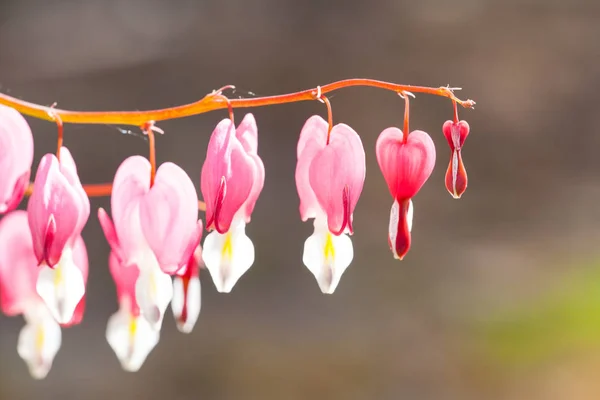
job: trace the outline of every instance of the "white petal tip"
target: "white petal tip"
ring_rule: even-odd
[[[74,265],[70,259],[61,260],[61,262],[53,269],[47,266],[42,266],[39,273],[36,285],[36,290],[38,294],[44,301],[55,320],[60,324],[66,324],[70,322],[73,317],[75,310],[85,293],[85,283],[80,270]]]
[[[253,264],[255,257],[255,250],[252,242],[245,234],[245,223],[239,220],[234,226],[233,222],[230,231],[224,234],[220,234],[215,231],[211,232],[206,238],[203,246],[202,257],[205,264],[210,273],[216,288],[219,293],[230,293],[238,281]]]
[[[122,369],[128,372],[136,372],[141,368],[150,352],[154,349],[159,340],[159,331],[154,330],[151,326],[144,318],[133,316],[123,309],[112,315],[107,325],[106,337],[109,344],[115,353],[120,362]]]

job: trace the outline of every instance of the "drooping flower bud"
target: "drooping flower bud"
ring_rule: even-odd
[[[388,241],[395,258],[402,259],[410,249],[413,209],[412,199],[418,192],[432,173],[435,163],[436,155],[434,143],[427,133],[417,130],[411,132],[405,140],[404,134],[400,129],[393,127],[384,130],[379,136],[376,146],[376,154],[379,165],[394,201],[391,211],[388,237]]]
[[[455,199],[459,199],[466,189],[468,182],[467,174],[462,159],[461,150],[468,135],[470,129],[468,123],[463,120],[456,123],[448,119],[443,126],[443,133],[449,144],[451,151],[451,156],[445,177],[445,184],[448,191]]]

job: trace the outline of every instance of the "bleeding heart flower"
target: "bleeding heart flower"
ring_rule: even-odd
[[[330,132],[328,144],[328,123],[317,114],[308,119],[301,131],[297,149],[298,160],[295,177],[298,194],[300,198],[300,213],[303,221],[314,218],[314,234],[305,241],[303,262],[315,277],[323,293],[334,293],[342,275],[353,259],[353,249],[351,239],[346,235],[353,233],[352,225],[353,213],[363,188],[366,172],[365,154],[359,135],[351,128],[344,124],[335,125]]]
[[[448,119],[443,126],[443,132],[449,144],[451,151],[451,157],[445,178],[445,184],[448,191],[455,199],[459,199],[465,191],[467,187],[468,181],[466,170],[462,161],[461,150],[468,135],[470,128],[467,122],[463,120],[456,123]]]
[[[85,265],[79,265],[76,261],[76,245],[90,212],[89,200],[80,182],[74,160],[67,148],[62,147],[60,161],[52,154],[46,154],[40,162],[34,184],[34,189],[28,204],[28,220],[33,242],[33,249],[38,262],[42,268],[39,274],[37,285],[38,292],[45,301],[59,323],[64,324],[72,320],[76,308],[85,294],[85,284],[87,277],[87,256]]]
[[[109,266],[111,274],[116,285],[119,309],[109,320],[106,332],[107,340],[120,362],[123,369],[130,372],[134,372],[139,370],[149,354],[159,342],[160,331],[154,328],[145,318],[140,315],[140,310],[136,298],[136,285],[139,275],[139,270],[136,265],[124,266],[114,252],[111,252],[109,259]]]
[[[17,349],[19,354],[26,362],[33,377],[41,379],[47,375],[52,365],[53,360],[61,345],[61,329],[43,299],[37,294],[36,287],[40,271],[34,250],[26,211],[15,211],[6,215],[0,222],[0,307],[4,313],[10,316],[23,315],[26,322],[20,333]],[[75,242],[74,250],[74,259],[77,264],[84,267],[84,275],[87,280],[87,255],[83,241],[80,236]],[[68,325],[73,325],[81,321],[85,300],[85,296],[77,307],[78,311]]]
[[[22,199],[29,182],[33,156],[34,147],[33,138],[30,128],[23,116],[18,111],[0,104],[0,170],[2,174],[0,178],[0,214],[8,212],[16,208]]]
[[[376,154],[379,165],[392,196],[395,200],[391,210],[388,241],[395,258],[402,259],[410,249],[413,211],[412,199],[422,187],[432,173],[435,163],[436,156],[434,143],[427,133],[418,130],[412,131],[406,139],[400,129],[393,127],[384,130],[380,135],[376,144]]]
[[[202,264],[202,246],[198,247],[190,259],[186,267],[175,276],[173,282],[173,299],[171,303],[172,309],[179,331],[186,333],[190,333],[193,329],[198,318],[201,308],[201,288],[199,276],[199,269]]]
[[[203,260],[212,277],[218,292],[228,293],[243,274],[250,268],[254,261],[254,245],[245,233],[245,225],[249,223],[254,206],[264,185],[265,173],[264,166],[257,152],[257,127],[253,114],[247,114],[236,130],[231,119],[223,119],[213,131],[208,147],[207,154],[201,173],[201,189],[206,205],[207,230],[212,231],[205,239],[202,255]]]
[[[171,300],[173,293],[172,281],[168,274],[174,274],[186,266],[192,254],[200,242],[202,231],[202,222],[197,220],[198,210],[198,199],[192,182],[185,172],[173,163],[166,163],[160,166],[156,174],[154,185],[150,188],[150,163],[143,156],[131,156],[122,163],[115,176],[111,198],[111,206],[114,223],[103,209],[99,209],[98,216],[108,242],[119,262],[126,267],[139,267],[139,277],[136,283],[136,299],[142,314],[154,328],[160,329],[166,308]]]

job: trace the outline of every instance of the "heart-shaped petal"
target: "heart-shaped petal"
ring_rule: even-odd
[[[63,249],[68,245],[72,245],[72,241],[79,235],[89,216],[89,200],[82,187],[77,175],[73,160],[67,149],[63,147],[60,164],[54,154],[48,154],[43,157],[38,168],[34,185],[34,190],[28,204],[28,216],[33,242],[34,251],[39,263],[46,262],[51,268],[60,260]]]
[[[434,143],[428,134],[422,131],[416,130],[409,134],[405,143],[403,139],[403,132],[399,129],[394,127],[385,129],[378,138],[376,146],[376,153],[378,162],[391,194],[398,201],[413,198],[432,173],[435,163],[436,155]]]
[[[206,204],[206,224],[208,230],[216,229],[220,234],[228,231],[234,216],[248,200],[253,189],[254,183],[258,175],[256,162],[251,155],[247,154],[242,144],[235,136],[236,132],[231,120],[225,118],[216,127],[209,142],[206,158],[202,168],[201,177],[201,191]]]
[[[184,170],[172,163],[163,163],[157,171],[154,184],[147,194],[143,197],[140,206],[140,219],[144,235],[150,247],[155,254],[162,270],[166,273],[172,274],[186,265],[191,254],[200,241],[201,224],[198,230],[198,199],[195,188],[191,180]]]
[[[338,236],[345,231],[352,233],[352,215],[363,188],[366,172],[365,154],[359,135],[347,125],[343,124],[335,125],[330,134],[330,142],[325,147],[315,154],[309,169],[309,181],[321,208],[327,215],[329,231]]]

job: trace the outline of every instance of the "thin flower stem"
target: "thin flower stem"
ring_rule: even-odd
[[[155,138],[153,129],[154,121],[149,121],[141,127],[144,133],[148,136],[149,148],[149,159],[151,167],[150,176],[150,186],[151,188],[154,184],[156,172],[156,161],[155,142]]]
[[[88,197],[99,197],[110,196],[112,192],[112,183],[103,183],[101,184],[86,184],[82,186]],[[31,196],[34,187],[33,183],[30,183],[27,188],[25,192],[25,196]],[[201,212],[206,210],[206,204],[202,201],[198,201],[198,208]]]
[[[409,99],[410,95],[408,92],[404,92],[403,91],[402,96],[405,102],[404,122],[403,129],[403,143],[407,143],[409,133],[410,133],[409,125],[410,111],[410,101]]]
[[[317,93],[315,97],[316,98],[320,101],[325,104],[327,108],[328,122],[328,129],[326,143],[328,145],[330,141],[330,137],[333,126],[332,109],[331,104],[328,98],[323,94],[322,95],[321,89],[319,86],[317,89]]]
[[[60,159],[60,154],[63,143],[63,123],[60,117],[61,116],[54,116],[54,119],[57,126],[57,147],[56,156],[59,161]]]
[[[451,101],[453,102],[454,118],[454,123],[458,123],[459,122],[458,111],[458,106],[456,101],[455,100]]]
[[[21,100],[4,94],[0,94],[0,103],[9,106],[26,115],[40,119],[55,121],[49,113],[61,117],[62,123],[87,124],[108,124],[141,126],[148,121],[160,121],[191,116],[229,107],[236,108],[246,108],[313,100],[317,92],[316,88],[303,91],[280,95],[242,99],[231,99],[229,105],[219,97],[220,92],[214,92],[207,95],[202,99],[193,103],[169,108],[147,111],[84,112],[56,109]],[[339,81],[320,86],[321,95],[351,86],[367,86],[379,88],[399,93],[405,91],[428,94],[449,98],[466,108],[472,108],[476,103],[471,100],[460,100],[454,94],[453,88],[445,87],[432,88],[420,86],[402,85],[370,79],[354,78]]]

